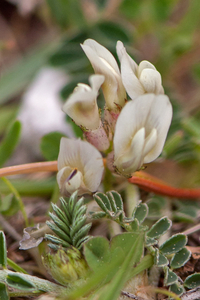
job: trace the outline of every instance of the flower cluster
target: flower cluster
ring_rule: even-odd
[[[130,177],[135,171],[140,170],[144,163],[149,163],[156,159],[162,151],[170,124],[172,117],[172,107],[168,97],[164,93],[160,74],[152,64],[147,61],[142,61],[138,66],[135,62],[127,53],[121,41],[117,43],[117,52],[122,70],[120,70],[116,61],[112,54],[104,47],[92,39],[88,39],[81,46],[91,63],[95,72],[89,79],[90,86],[85,84],[79,84],[66,102],[63,107],[64,112],[71,117],[76,124],[83,130],[86,141],[62,138],[58,160],[58,171],[57,180],[62,193],[67,195],[73,193],[76,189],[81,194],[95,192],[99,187],[103,174],[104,166],[101,152],[107,155],[111,158],[112,169],[117,173],[126,177]],[[105,100],[105,107],[102,116],[97,105],[97,96],[101,86]],[[126,92],[131,99],[127,100]]]

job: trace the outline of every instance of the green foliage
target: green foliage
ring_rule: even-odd
[[[0,196],[0,210],[1,214],[8,216],[14,215],[18,210],[19,210],[20,206],[14,194],[12,193],[9,194],[3,197]]]
[[[65,28],[70,25],[76,26],[80,26],[80,27],[84,25],[85,21],[81,8],[80,2],[77,0],[67,0],[69,1],[63,0],[47,0],[50,10],[56,21],[60,26]]]
[[[171,237],[159,247],[160,250],[162,254],[167,255],[175,253],[179,251],[186,245],[187,241],[187,237],[183,234],[176,234]]]
[[[148,207],[146,203],[139,203],[139,205],[135,208],[137,209],[133,212],[132,216],[136,219],[138,220],[139,224],[140,224],[144,221],[148,214]]]
[[[21,125],[19,121],[16,121],[10,125],[3,140],[0,145],[0,167],[4,166],[3,165],[9,158],[12,154],[16,147],[19,141],[21,129]]]
[[[16,288],[14,289],[27,290],[32,290],[36,287],[35,286],[32,281],[24,277],[24,275],[11,273],[8,273],[6,280],[7,284],[11,287]]]
[[[171,219],[170,221],[167,217],[162,217],[164,218],[159,219],[151,228],[147,233],[147,236],[151,238],[158,238],[162,235],[169,230],[172,225]]]
[[[79,250],[82,246],[83,242],[84,242],[90,237],[87,235],[92,223],[86,224],[86,207],[84,204],[84,198],[77,200],[77,192],[75,192],[70,198],[66,200],[62,198],[60,199],[62,207],[61,209],[56,205],[52,203],[52,206],[54,213],[48,213],[53,221],[53,223],[47,220],[47,224],[50,228],[57,236],[54,236],[50,234],[46,234],[45,237],[52,243],[48,245],[54,249],[59,249],[59,246],[66,248],[73,246]]]
[[[184,282],[184,286],[190,289],[194,289],[198,287],[200,287],[200,273],[197,273],[193,274],[187,277]]]
[[[1,230],[0,233],[0,266],[4,268],[6,268],[7,264],[7,254],[6,241],[4,233]]]
[[[109,242],[105,239],[101,237],[95,237],[84,244],[84,251],[85,257],[89,265],[94,271],[85,284],[68,295],[68,299],[76,299],[81,296],[85,296],[93,290],[93,295],[100,295],[101,299],[116,299],[120,292],[124,284],[130,276],[134,264],[139,261],[143,251],[144,241],[142,234],[125,233],[114,237],[111,242],[109,248]],[[108,284],[106,290],[100,288],[105,285],[107,282]],[[138,271],[134,274],[137,275],[140,271]],[[104,298],[109,296],[109,298]]]
[[[0,299],[7,300],[9,300],[9,297],[6,285],[5,284],[0,282]]]
[[[155,253],[154,260],[155,265],[157,265],[159,267],[163,267],[169,264],[169,262],[166,256],[165,256],[159,252],[159,249],[155,249]]]
[[[183,249],[176,253],[175,254],[172,259],[170,263],[170,267],[174,269],[179,268],[186,264],[186,262],[190,259],[191,253],[187,248],[183,248]]]
[[[181,284],[179,283],[175,283],[171,285],[169,289],[169,290],[173,292],[179,296],[181,296],[185,291],[185,290]]]
[[[64,136],[62,133],[58,132],[52,132],[42,137],[40,147],[42,154],[46,160],[50,161],[55,160],[57,160],[58,155],[59,151],[60,143],[60,138]]]
[[[38,46],[19,61],[2,76],[0,82],[0,104],[7,102],[10,98],[14,96],[18,93],[27,85],[31,78],[47,61],[50,55],[55,52],[56,48],[60,45],[60,40],[55,40],[47,44]]]
[[[110,42],[108,43],[115,43],[119,40],[123,42],[123,43],[127,43],[130,42],[130,38],[128,30],[125,27],[118,23],[114,22],[105,21],[96,25],[95,31],[96,31],[101,38],[102,35],[102,38],[106,39]]]
[[[170,286],[174,284],[178,281],[178,276],[172,271],[168,268],[166,266],[165,273],[164,284],[165,286],[169,286],[170,284]]]

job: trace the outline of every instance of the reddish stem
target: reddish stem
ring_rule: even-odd
[[[171,186],[155,177],[144,172],[140,171],[141,172],[135,172],[133,176],[127,180],[130,182],[137,185],[141,188],[147,191],[166,196],[171,197],[190,199],[200,198],[200,188],[189,189],[183,188],[178,188]],[[21,174],[40,172],[48,171],[51,172],[57,172],[57,161],[50,161],[48,162],[44,162],[32,163],[15,166],[7,167],[0,169],[0,177],[12,175]]]
[[[137,185],[144,190],[158,194],[170,197],[175,197],[180,198],[191,199],[200,198],[200,188],[186,189],[188,188],[178,188],[171,186],[155,177],[144,172],[140,171],[141,172],[135,172],[133,177],[132,175],[132,177],[128,179],[129,182]]]

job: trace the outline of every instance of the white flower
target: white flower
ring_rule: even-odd
[[[143,60],[138,66],[135,62],[127,53],[125,48],[122,42],[118,41],[117,44],[117,52],[119,59],[121,63],[121,75],[124,86],[127,92],[131,99],[135,99],[136,97],[145,93],[163,94],[164,90],[162,86],[162,81],[160,73],[156,69],[150,62]]]
[[[90,130],[94,130],[98,128],[101,122],[100,119],[99,112],[96,99],[98,95],[98,91],[104,80],[104,76],[100,75],[94,75],[89,78],[89,80],[91,87],[85,84],[78,84],[74,91],[63,106],[63,111],[73,119],[76,124]]]
[[[99,151],[93,146],[87,142],[79,139],[75,140],[66,138],[62,138],[61,140],[59,156],[58,157],[58,171],[57,178],[58,184],[62,194],[63,194],[68,196],[78,189],[78,196],[86,193],[92,193],[96,191],[100,185],[104,169],[103,160],[101,155]]]
[[[119,68],[115,59],[111,53],[104,47],[92,39],[88,39],[83,43],[82,47],[84,51],[91,63],[93,67],[96,74],[101,74],[105,76],[105,80],[102,86],[103,91],[106,103],[108,109],[115,112],[120,110],[120,108],[124,106],[126,97],[126,93],[122,82],[120,73]]]
[[[133,101],[129,101],[122,110],[118,118],[116,125],[114,137],[114,166],[117,168],[118,172],[125,176],[131,176],[132,173],[140,169],[144,163],[148,163],[156,159],[162,151],[170,124],[172,117],[172,107],[168,97],[165,95],[147,94],[140,96]]]

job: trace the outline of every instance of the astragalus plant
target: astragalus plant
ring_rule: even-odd
[[[52,204],[52,211],[49,215],[50,220],[46,222],[50,231],[39,241],[47,244],[42,256],[45,267],[57,283],[53,283],[29,275],[11,271],[7,269],[6,247],[3,233],[1,233],[1,255],[0,290],[5,300],[14,295],[25,296],[47,293],[54,299],[91,299],[108,300],[132,298],[137,300],[146,299],[156,299],[156,293],[159,292],[176,299],[187,297],[186,289],[194,289],[197,294],[200,283],[200,274],[196,273],[183,280],[180,276],[176,274],[176,269],[184,265],[189,259],[191,254],[187,247],[187,237],[181,233],[171,235],[170,230],[172,223],[167,214],[157,218],[153,225],[148,215],[150,206],[137,199],[136,191],[130,182],[136,172],[141,172],[147,164],[157,159],[161,153],[163,149],[172,118],[172,106],[167,95],[165,95],[160,74],[150,62],[142,61],[138,65],[127,53],[125,48],[121,42],[117,42],[117,52],[120,63],[120,69],[112,53],[92,39],[88,39],[81,46],[91,63],[95,73],[89,77],[89,85],[80,82],[63,105],[63,111],[83,130],[83,139],[70,139],[65,137],[61,138],[57,168],[58,166],[57,180],[61,196],[59,204]],[[92,236],[92,226],[94,222],[106,222],[111,229],[107,236]],[[98,108],[98,95],[101,88],[106,102],[103,109]],[[27,249],[25,237],[21,243],[21,249]],[[160,276],[162,276],[162,289],[158,289]],[[93,200],[93,212],[91,206],[86,204]]]

